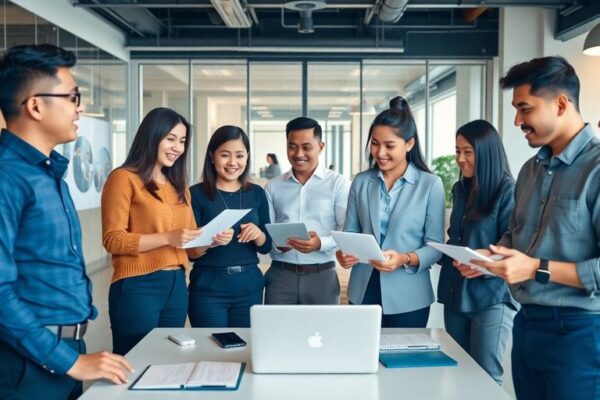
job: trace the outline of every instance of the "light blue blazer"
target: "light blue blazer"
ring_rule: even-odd
[[[435,301],[429,271],[430,267],[441,258],[441,253],[426,245],[427,241],[444,243],[444,221],[445,209],[443,185],[440,177],[420,170],[410,162],[404,175],[405,185],[392,209],[385,241],[379,244],[383,250],[394,250],[398,252],[414,252],[418,255],[420,263],[418,268],[399,268],[393,272],[381,272],[380,277],[383,313],[388,314],[404,313],[427,307]],[[377,169],[370,169],[357,175],[351,186],[345,223],[344,231],[372,234],[380,242],[380,218],[379,214],[381,182]],[[352,267],[348,290],[349,300],[354,304],[362,304],[367,285],[373,268],[368,264],[360,263]]]

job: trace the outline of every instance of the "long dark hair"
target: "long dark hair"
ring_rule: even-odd
[[[207,197],[212,200],[217,196],[217,188],[216,184],[217,178],[217,173],[212,158],[219,147],[228,141],[237,140],[241,140],[247,150],[248,156],[246,167],[244,171],[238,179],[242,185],[242,190],[248,190],[250,186],[248,179],[250,164],[250,148],[249,139],[245,132],[240,127],[227,125],[218,128],[211,137],[207,147],[202,176],[202,188]]]
[[[184,145],[184,151],[175,162],[172,167],[163,167],[162,172],[177,191],[180,202],[187,203],[185,195],[188,184],[187,164],[186,159],[191,140],[191,127],[185,118],[173,110],[160,107],[152,110],[145,116],[138,129],[127,157],[122,167],[135,171],[140,177],[145,187],[153,197],[161,200],[157,193],[158,187],[153,178],[153,172],[157,162],[159,144],[177,124],[183,124],[186,129],[186,139]]]
[[[278,162],[278,161],[277,157],[275,153],[269,153],[268,152],[267,157],[270,157],[272,160],[274,165],[280,164]]]
[[[373,130],[376,126],[386,126],[391,128],[397,136],[407,142],[411,139],[414,139],[414,145],[407,155],[407,161],[413,163],[418,168],[426,172],[431,172],[428,167],[421,152],[420,147],[416,124],[411,110],[406,100],[402,96],[398,96],[390,100],[390,108],[383,111],[376,116],[370,127],[367,142],[366,152],[368,156],[369,164],[370,168],[378,168],[377,164],[369,151]]]
[[[462,136],[473,147],[475,156],[475,165],[470,192],[468,195],[466,216],[468,220],[475,221],[489,215],[493,208],[496,199],[500,194],[502,180],[508,177],[513,179],[505,151],[499,134],[492,124],[484,120],[476,120],[459,127],[456,136]]]

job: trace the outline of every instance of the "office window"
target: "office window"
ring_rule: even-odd
[[[206,149],[210,137],[217,128],[224,125],[231,125],[238,126],[247,132],[247,66],[245,61],[225,63],[217,61],[208,61],[192,65],[193,80],[192,84],[193,92],[193,101],[192,106],[195,135],[194,140],[196,151],[197,174],[193,179],[199,180],[202,173]]]
[[[415,117],[420,142],[425,146],[426,129],[425,118],[425,63],[404,64],[380,62],[365,62],[363,66],[362,134],[359,151],[354,151],[355,162],[353,164],[353,171],[360,165],[355,161],[362,160],[360,169],[366,169],[366,148],[369,129],[373,120],[378,113],[388,108],[390,100],[398,95],[405,98],[410,106]]]
[[[289,169],[290,165],[287,159],[285,128],[288,121],[302,115],[302,63],[259,63],[249,64],[250,72],[250,135],[253,159],[253,172],[256,176],[260,176],[260,169],[266,167],[267,163],[266,158],[267,153],[276,153],[282,172]]]
[[[322,155],[320,161],[326,167],[332,166],[335,171],[349,177],[351,176],[352,137],[360,137],[360,128],[357,116],[360,112],[359,108],[360,90],[360,63],[355,62],[347,63],[318,63],[308,63],[308,116],[317,120],[323,128],[323,139],[326,145],[325,150]]]

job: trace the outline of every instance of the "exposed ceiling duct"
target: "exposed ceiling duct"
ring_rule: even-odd
[[[323,9],[327,6],[324,0],[298,0],[296,1],[287,2],[284,4],[284,8],[299,11],[299,15],[298,30],[299,33],[314,33],[314,26],[312,16],[312,11]]]
[[[398,21],[402,16],[406,8],[407,8],[408,0],[380,0],[378,10],[378,17],[380,21],[385,22],[394,23]]]
[[[250,28],[252,25],[252,21],[249,17],[245,9],[239,0],[210,0],[213,5],[225,23],[226,26],[232,28]]]

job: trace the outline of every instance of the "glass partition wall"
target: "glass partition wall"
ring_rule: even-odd
[[[173,63],[157,61],[135,61],[139,75],[140,120],[149,109],[160,105],[174,108],[190,119],[194,129],[194,145],[192,167],[192,179],[197,180],[201,174],[208,140],[216,128],[223,125],[239,125],[249,134],[251,143],[251,172],[254,180],[262,184],[261,171],[267,166],[266,153],[275,153],[284,172],[289,169],[285,143],[285,125],[291,119],[304,115],[318,120],[323,129],[323,139],[326,145],[319,162],[350,178],[367,167],[367,139],[369,128],[376,114],[387,108],[391,98],[402,95],[408,102],[413,112],[426,159],[431,164],[434,159],[454,154],[454,141],[456,130],[460,125],[475,119],[490,117],[486,114],[488,98],[486,91],[488,65],[487,61],[361,60],[338,62],[302,60],[294,61],[214,60],[183,60]]]

